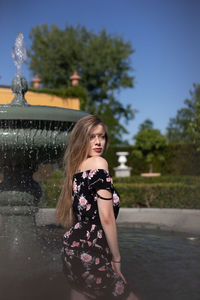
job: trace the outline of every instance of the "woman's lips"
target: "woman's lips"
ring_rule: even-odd
[[[96,152],[100,153],[101,152],[101,148],[94,148],[93,150]]]

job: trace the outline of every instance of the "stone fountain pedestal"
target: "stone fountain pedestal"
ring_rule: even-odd
[[[11,191],[0,192],[0,287],[2,300],[9,300],[36,299],[41,300],[66,299],[69,292],[69,288],[62,272],[61,259],[52,255],[51,251],[44,242],[42,237],[39,233],[40,229],[36,227],[35,220],[35,214],[38,210],[35,206],[35,201],[33,196],[27,193]]]
[[[119,166],[114,168],[115,173],[115,177],[130,177],[131,171],[132,168],[125,165],[126,161],[127,163],[127,159],[126,156],[130,153],[126,152],[117,152],[116,154],[119,156],[118,161],[120,164]]]

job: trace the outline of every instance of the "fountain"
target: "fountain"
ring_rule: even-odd
[[[55,107],[39,106],[32,106],[28,104],[24,96],[28,88],[26,80],[21,74],[21,66],[26,58],[26,49],[24,45],[23,35],[19,32],[12,52],[12,56],[17,67],[17,72],[12,84],[12,90],[15,95],[14,99],[10,105],[0,105],[0,167],[3,174],[3,181],[0,185],[0,289],[4,299],[35,299],[36,295],[37,282],[41,289],[43,285],[45,274],[49,274],[52,267],[53,262],[48,256],[48,251],[37,233],[37,229],[35,225],[35,214],[37,211],[37,205],[41,196],[42,192],[39,184],[33,180],[33,174],[37,169],[40,163],[55,162],[62,156],[70,131],[75,123],[82,117],[86,115],[86,113],[74,110]],[[41,294],[41,299],[46,299],[47,297]]]

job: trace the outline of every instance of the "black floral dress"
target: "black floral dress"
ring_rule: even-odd
[[[119,196],[113,186],[111,177],[107,171],[102,169],[94,169],[75,174],[73,178],[73,209],[75,221],[72,227],[64,234],[62,254],[63,260],[64,271],[69,281],[71,287],[83,294],[92,299],[98,299],[102,297],[105,299],[126,299],[129,293],[128,285],[124,283],[120,276],[113,271],[111,264],[112,255],[108,246],[104,231],[101,224],[97,204],[97,191],[101,189],[106,189],[112,192],[112,200],[100,200],[103,201],[112,201],[115,218],[117,217],[119,211],[120,201]]]

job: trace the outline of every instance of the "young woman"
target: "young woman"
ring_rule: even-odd
[[[119,197],[112,183],[112,179],[108,171],[108,165],[105,159],[101,157],[108,144],[108,137],[106,127],[99,117],[90,115],[78,121],[71,133],[64,159],[66,176],[57,207],[57,218],[59,222],[69,230],[64,234],[62,254],[64,270],[72,289],[71,299],[75,300],[98,299],[102,297],[109,300],[114,299],[138,300],[138,298],[131,292],[121,271],[121,258],[118,245],[116,219],[119,211],[120,201]]]

